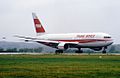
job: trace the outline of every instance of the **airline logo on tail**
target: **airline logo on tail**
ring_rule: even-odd
[[[42,25],[35,13],[32,13],[34,24],[35,25],[36,33],[45,33],[45,30]]]

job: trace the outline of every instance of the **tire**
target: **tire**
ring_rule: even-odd
[[[105,54],[107,52],[105,50],[101,53]]]
[[[57,50],[56,49],[55,54],[58,54],[63,53],[63,50]]]
[[[77,53],[83,53],[83,51],[81,49],[80,51],[78,50],[74,52]]]

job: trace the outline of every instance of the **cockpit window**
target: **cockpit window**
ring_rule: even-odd
[[[109,36],[104,36],[104,38],[112,38]]]

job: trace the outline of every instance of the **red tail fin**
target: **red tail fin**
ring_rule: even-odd
[[[32,13],[33,18],[36,31],[36,33],[45,33],[45,30],[42,25],[35,13]]]

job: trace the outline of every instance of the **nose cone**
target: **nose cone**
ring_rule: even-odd
[[[105,39],[108,46],[112,44],[113,44],[113,40],[111,36],[111,35],[104,33],[103,36],[104,34],[104,39]]]

